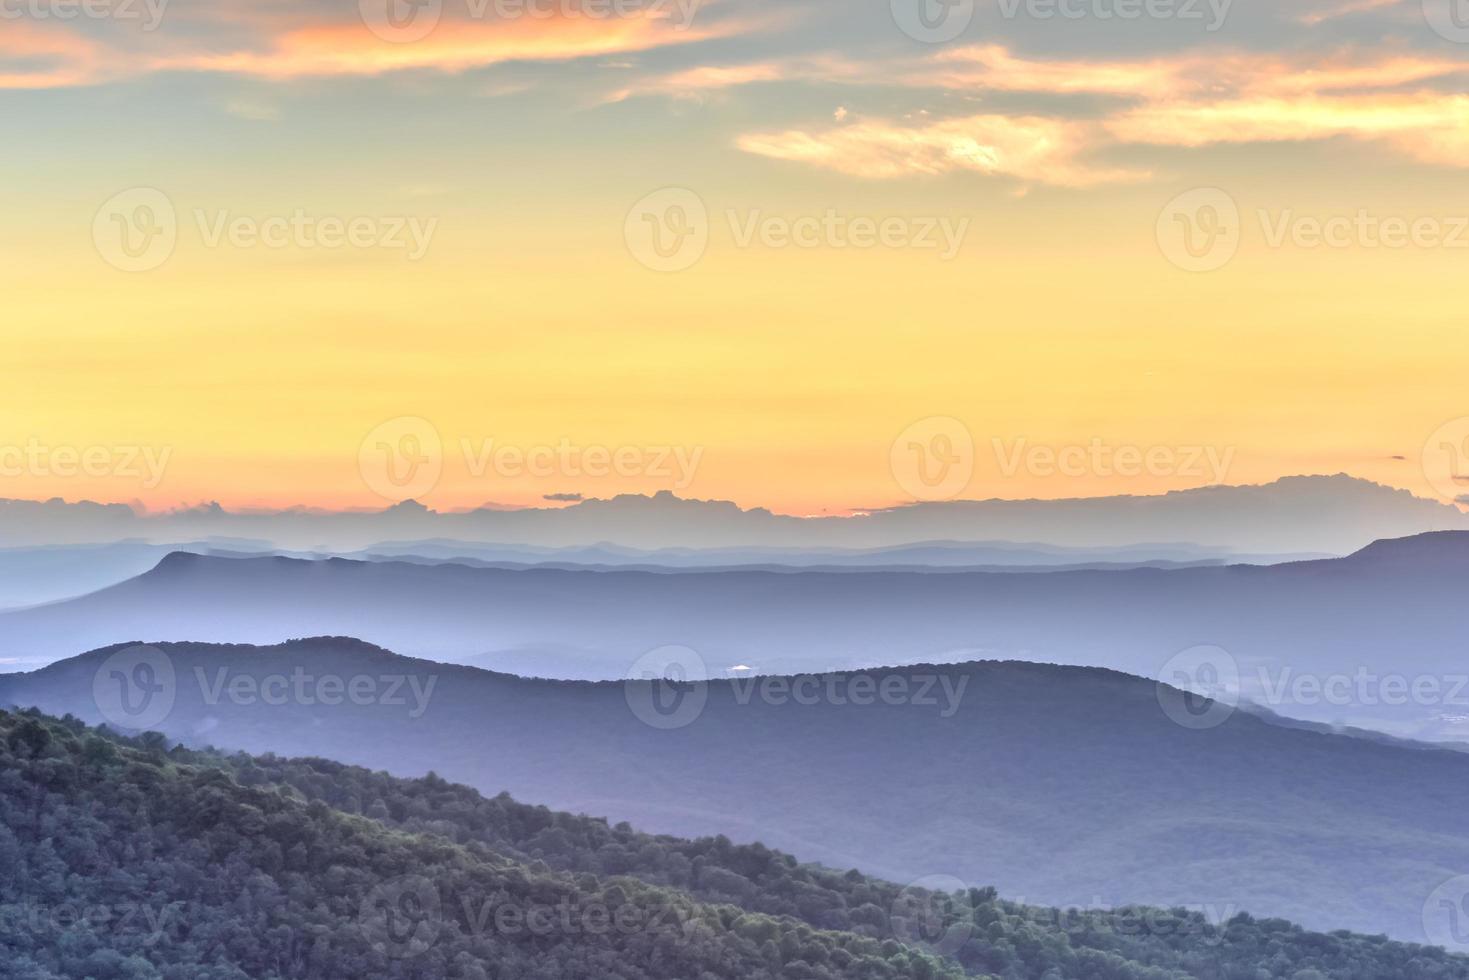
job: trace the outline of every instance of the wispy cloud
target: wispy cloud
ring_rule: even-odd
[[[797,130],[741,136],[737,145],[748,152],[774,158],[812,164],[859,177],[890,178],[912,175],[938,175],[958,171],[1015,177],[1025,181],[1077,187],[1147,178],[1146,172],[1087,164],[1083,157],[1099,140],[1095,124],[1031,116],[978,115],[909,125],[879,120],[860,122],[819,131]]]
[[[1069,115],[1061,108],[1046,116],[991,113],[912,125],[897,121],[866,120],[856,125],[744,135],[737,144],[750,153],[801,162],[859,176],[887,178],[968,170],[1066,186],[1084,186],[1145,178],[1146,171],[1103,167],[1087,161],[1093,154],[1123,144],[1196,147],[1219,143],[1260,143],[1347,138],[1382,142],[1417,159],[1438,164],[1469,164],[1469,97],[1437,85],[1469,76],[1469,62],[1400,52],[1284,56],[1243,52],[1196,52],[1149,59],[1120,60],[1023,58],[1000,45],[986,45],[939,53],[891,70],[902,86],[981,98],[996,93],[1105,97],[1109,106]],[[830,80],[850,79],[850,66],[839,66]],[[741,77],[730,69],[721,79]]]
[[[585,16],[447,17],[425,37],[403,44],[378,37],[356,16],[354,3],[332,18],[308,9],[293,20],[279,7],[217,12],[189,25],[189,30],[127,35],[120,31],[85,33],[73,26],[8,23],[0,34],[0,88],[49,88],[83,86],[154,73],[183,71],[234,74],[271,80],[332,76],[373,76],[405,70],[434,70],[452,73],[516,61],[557,61],[633,53],[729,36],[753,27],[735,18],[711,18],[686,26],[649,9],[601,19]]]

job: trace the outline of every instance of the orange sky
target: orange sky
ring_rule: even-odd
[[[484,21],[453,5],[422,39],[389,39],[333,8],[266,3],[234,18],[172,7],[154,32],[110,23],[17,22],[0,35],[0,94],[9,140],[0,330],[0,496],[136,501],[160,509],[212,499],[234,506],[381,507],[402,490],[373,476],[374,429],[397,418],[424,419],[439,446],[423,499],[442,508],[665,490],[800,513],[843,511],[928,496],[1063,496],[1138,492],[1344,471],[1451,500],[1469,473],[1463,271],[1469,261],[1467,51],[1386,4],[1344,15],[1238,3],[1223,28],[980,22],[944,45],[907,38],[884,10],[849,23],[834,5],[792,10],[761,2],[618,18]],[[914,484],[902,454],[957,454],[941,488]]]

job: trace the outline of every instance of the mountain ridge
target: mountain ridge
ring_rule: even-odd
[[[259,657],[238,648],[176,643],[163,649],[176,681],[169,712],[154,726],[172,737],[260,754],[315,755],[411,777],[432,771],[491,795],[503,791],[559,809],[628,821],[648,832],[764,843],[821,862],[908,882],[932,874],[996,886],[1007,898],[1060,906],[1216,903],[1316,925],[1421,939],[1421,910],[1434,888],[1469,866],[1461,814],[1469,809],[1469,759],[1457,752],[1410,749],[1342,735],[1293,729],[1236,710],[1213,728],[1197,730],[1178,723],[1176,696],[1154,683],[1117,672],[1034,664],[985,663],[845,672],[807,704],[794,686],[724,678],[703,688],[672,687],[674,709],[698,705],[688,723],[665,729],[646,709],[661,687],[538,680],[413,660],[339,638],[302,641]],[[95,651],[32,674],[0,676],[0,701],[104,722],[94,684],[105,654]],[[309,679],[406,678],[395,690],[427,695],[338,704],[262,701],[254,694],[299,668]],[[904,698],[863,702],[854,696],[863,677],[908,692]]]

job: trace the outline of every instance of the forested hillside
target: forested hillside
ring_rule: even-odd
[[[717,978],[956,978],[965,974],[1020,980],[1260,980],[1264,978],[1369,980],[1469,978],[1469,962],[1436,949],[1341,933],[1322,935],[1240,913],[1223,922],[1180,910],[1060,911],[1019,906],[977,887],[944,895],[810,866],[761,846],[735,846],[720,837],[687,842],[480,794],[433,777],[410,781],[322,760],[230,755],[172,747],[158,734],[127,740],[69,719],[0,712],[0,906],[1,975],[19,980],[274,980],[294,977],[500,980],[595,977],[599,980],[713,980]]]

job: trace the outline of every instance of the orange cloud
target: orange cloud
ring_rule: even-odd
[[[973,95],[994,92],[1109,96],[1127,103],[1094,121],[990,114],[915,126],[876,121],[814,133],[802,130],[743,136],[737,145],[750,152],[874,178],[969,169],[1069,187],[1145,178],[1144,172],[1095,167],[1084,162],[1089,153],[1122,143],[1195,147],[1216,143],[1250,143],[1342,137],[1382,141],[1426,162],[1462,165],[1469,160],[1469,97],[1421,87],[1469,74],[1469,62],[1406,54],[1366,57],[1349,53],[1311,58],[1240,53],[1192,54],[1144,60],[1041,60],[1018,57],[997,44],[942,52],[905,67],[890,66],[901,84]],[[827,80],[849,80],[850,67],[837,65]]]
[[[189,70],[239,73],[275,79],[329,75],[374,75],[409,69],[431,69],[453,72],[515,60],[559,60],[645,50],[664,45],[702,40],[716,35],[714,28],[676,30],[668,21],[650,14],[600,19],[573,17],[446,21],[425,38],[409,43],[389,43],[375,36],[359,23],[328,24],[290,30],[272,41],[266,50],[192,54],[159,58],[149,66],[154,70]]]
[[[37,63],[39,67],[26,70],[0,70],[0,89],[35,89],[65,87],[90,84],[102,76],[105,62],[104,49],[98,44],[66,29],[45,29],[24,23],[11,21],[6,23],[0,34],[0,62],[8,61]]]
[[[1146,172],[1096,167],[1080,159],[1097,140],[1094,124],[1029,116],[980,115],[909,126],[880,121],[866,121],[817,133],[795,130],[778,133],[745,135],[737,141],[741,149],[772,158],[810,163],[859,177],[883,178],[967,171],[1014,177],[1027,181],[1077,187],[1147,178]]]
[[[1463,166],[1469,159],[1469,95],[1418,94],[1327,97],[1309,95],[1296,98],[1258,97],[1199,104],[1149,106],[1128,112],[1108,123],[1109,131],[1122,141],[1179,146],[1200,146],[1205,144],[1313,140],[1342,137],[1384,141],[1425,162]]]
[[[265,9],[243,19],[238,12],[214,18],[229,26],[228,37],[252,36],[252,43],[234,42],[232,49],[163,33],[149,34],[144,44],[131,37],[126,47],[89,38],[69,27],[42,28],[11,22],[0,33],[0,61],[33,62],[40,67],[0,72],[0,88],[31,89],[92,85],[118,78],[168,71],[232,73],[274,79],[319,76],[367,76],[417,68],[454,72],[516,60],[551,61],[634,52],[726,36],[750,27],[727,19],[707,26],[684,25],[651,9],[613,17],[574,16],[446,19],[421,39],[396,43],[381,38],[358,19],[312,23],[283,23],[280,11]]]

